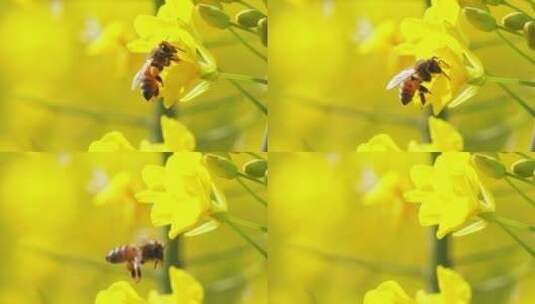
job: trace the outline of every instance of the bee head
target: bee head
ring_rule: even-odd
[[[176,52],[176,48],[171,44],[165,41],[162,41],[159,46],[161,51],[162,51],[166,53],[174,53]]]
[[[151,241],[151,242],[144,246],[143,247],[143,254],[144,260],[163,260],[164,252],[164,245],[161,243],[157,241]]]

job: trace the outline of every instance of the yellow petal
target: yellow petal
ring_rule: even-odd
[[[164,166],[152,165],[146,165],[142,171],[142,178],[145,183],[149,189],[154,190],[164,190],[165,170]]]
[[[363,304],[410,304],[415,303],[413,299],[412,300],[396,281],[388,281],[380,284],[376,289],[369,291],[365,294]]]
[[[429,126],[431,138],[433,145],[441,152],[458,151],[462,151],[464,147],[464,141],[462,137],[458,131],[450,124],[445,121],[433,117],[429,117]]]
[[[181,200],[178,204],[176,201],[173,207],[173,216],[171,224],[171,229],[169,232],[169,238],[174,239],[178,234],[182,233],[198,224],[199,221],[202,214],[202,208],[200,200],[196,198],[195,198]]]
[[[202,303],[204,296],[204,292],[202,287],[198,281],[192,276],[188,273],[180,269],[173,267],[169,267],[169,275],[171,282],[171,286],[173,293],[176,297],[176,303],[186,303],[193,304]]]
[[[389,135],[385,134],[380,134],[373,137],[366,143],[360,144],[357,148],[357,152],[397,152],[401,151],[401,150]]]
[[[89,147],[88,152],[123,152],[136,151],[134,147],[127,140],[122,133],[115,131],[106,134],[99,140],[92,142]]]
[[[193,2],[188,0],[166,0],[165,5],[161,6],[157,14],[158,18],[167,18],[175,20],[178,19],[185,23],[190,23],[192,15],[193,9]]]
[[[124,281],[120,281],[112,284],[109,288],[98,293],[96,299],[95,304],[142,304],[147,303],[136,292],[130,284]]]
[[[188,130],[186,126],[174,119],[169,118],[165,116],[161,116],[161,125],[165,146],[171,151],[175,152],[190,151],[194,150],[195,146],[195,138],[192,133]]]
[[[440,292],[444,300],[443,304],[444,303],[451,303],[466,304],[470,303],[471,297],[471,289],[468,283],[457,273],[449,269],[439,266],[438,265],[437,271],[438,281],[440,289]]]

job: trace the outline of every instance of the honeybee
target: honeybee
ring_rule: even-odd
[[[154,268],[156,268],[158,264],[163,262],[164,249],[164,245],[158,241],[152,240],[140,246],[132,245],[125,245],[117,247],[109,251],[109,252],[105,258],[108,262],[113,264],[122,263],[126,263],[126,266],[132,277],[136,282],[139,282],[141,278],[141,265],[150,261],[154,261]]]
[[[132,90],[140,88],[145,99],[148,101],[154,97],[158,97],[159,93],[160,85],[163,86],[163,81],[160,74],[164,68],[170,66],[171,62],[178,62],[179,58],[177,54],[179,49],[170,43],[163,40],[156,49],[153,50],[144,64],[134,77],[132,84]]]
[[[435,56],[427,60],[421,60],[416,63],[414,67],[409,68],[402,71],[392,78],[386,87],[387,91],[401,84],[400,89],[400,98],[403,105],[408,104],[413,98],[417,91],[419,95],[422,105],[426,105],[426,98],[425,94],[431,94],[428,88],[421,84],[423,83],[432,81],[433,74],[442,74],[449,79],[449,77],[443,70],[442,66],[449,68],[447,63]]]

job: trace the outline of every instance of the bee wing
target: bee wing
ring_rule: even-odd
[[[137,72],[132,81],[131,88],[133,90],[135,90],[139,88],[141,84],[145,70],[149,68],[150,68],[150,61],[151,60],[147,59],[144,64],[138,72]]]
[[[402,82],[416,72],[414,68],[408,68],[410,69],[406,69],[400,72],[392,78],[386,87],[386,90],[390,90],[397,86]]]

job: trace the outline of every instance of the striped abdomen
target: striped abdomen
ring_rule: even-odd
[[[121,263],[134,260],[135,257],[139,255],[139,250],[137,247],[128,245],[122,245],[124,246],[117,247],[111,250],[110,250],[105,259],[109,262],[112,263]]]
[[[411,76],[409,79],[405,80],[400,88],[400,98],[403,105],[405,105],[409,103],[413,98],[416,92],[419,88],[421,81],[421,80],[415,77]]]

